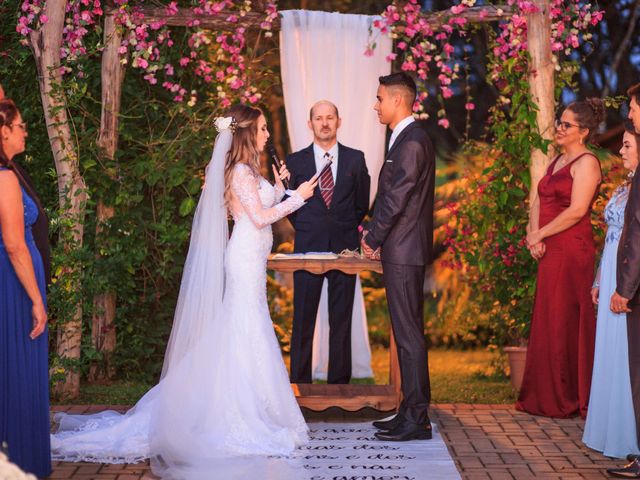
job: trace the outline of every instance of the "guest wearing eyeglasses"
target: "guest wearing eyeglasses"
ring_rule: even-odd
[[[49,425],[49,408],[48,345],[45,276],[42,260],[34,241],[31,228],[38,216],[38,206],[21,183],[11,165],[13,158],[24,151],[27,134],[26,127],[14,102],[3,98],[0,102],[0,199],[0,443],[7,442],[9,458],[24,470],[40,477],[47,477],[51,472]]]
[[[28,194],[34,201],[38,209],[38,216],[32,228],[33,235],[36,246],[42,258],[45,274],[45,281],[48,286],[51,282],[51,254],[49,236],[49,221],[41,200],[35,188],[33,181],[22,164],[14,158],[15,157],[10,160],[8,165],[13,171],[18,178],[22,187],[26,190]],[[27,127],[26,122],[22,122],[18,127],[22,129],[26,137]],[[0,87],[0,101],[5,97],[5,93],[1,84]]]
[[[556,125],[556,143],[561,152],[550,164],[545,175],[538,184],[537,195],[531,206],[526,242],[532,256],[539,261],[535,297],[524,377],[516,408],[535,415],[560,418],[576,416],[586,417],[590,391],[595,339],[595,312],[590,293],[594,275],[595,247],[590,218],[591,209],[601,180],[600,162],[587,146],[605,116],[605,107],[600,99],[573,102],[565,109]]]

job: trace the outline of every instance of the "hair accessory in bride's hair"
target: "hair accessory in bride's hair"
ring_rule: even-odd
[[[234,134],[238,124],[234,117],[228,116],[230,117],[217,117],[214,122],[214,125],[218,133],[219,133],[225,130],[230,130]]]

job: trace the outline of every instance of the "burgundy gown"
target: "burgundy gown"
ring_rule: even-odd
[[[535,415],[563,418],[579,415],[586,418],[590,389],[594,354],[596,315],[590,292],[594,277],[595,246],[591,226],[590,209],[578,222],[566,230],[545,238],[546,252],[539,262],[535,297],[524,377],[516,408]],[[573,180],[569,167],[586,152],[553,174],[559,155],[551,164],[538,186],[540,202],[540,227],[546,225],[570,205]]]

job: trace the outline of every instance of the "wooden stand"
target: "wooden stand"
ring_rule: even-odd
[[[395,341],[392,330],[390,336],[390,376],[388,385],[357,385],[347,384],[343,385],[323,384],[291,384],[299,405],[315,411],[321,411],[331,407],[338,407],[350,411],[355,411],[365,407],[369,407],[382,411],[396,410],[400,404],[401,398],[401,388],[399,366]],[[357,274],[362,271],[370,270],[382,274],[382,266],[380,262],[371,260],[349,257],[342,257],[331,260],[315,260],[299,258],[290,259],[276,258],[271,256],[268,261],[268,268],[279,272],[290,273],[299,270],[305,270],[317,274],[321,274],[331,270],[338,270],[350,274]]]

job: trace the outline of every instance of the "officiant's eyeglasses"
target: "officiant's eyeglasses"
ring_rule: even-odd
[[[564,121],[555,120],[555,128],[559,130],[567,130],[572,127],[576,127],[581,128],[581,126],[579,125]]]

